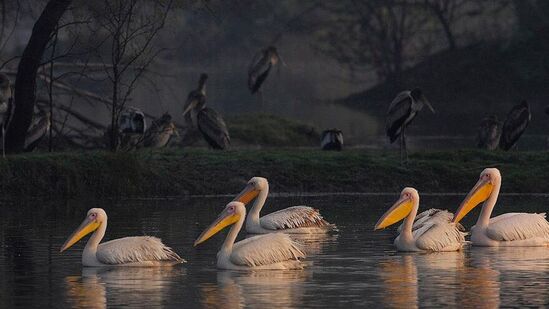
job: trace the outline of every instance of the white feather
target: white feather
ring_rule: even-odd
[[[324,220],[318,210],[307,206],[292,206],[266,215],[260,218],[260,224],[263,228],[272,230],[287,229],[292,229],[304,227],[326,227],[331,226],[328,222]]]
[[[549,223],[545,218],[545,213],[538,214],[520,213],[508,213],[491,219],[486,232],[488,237],[497,241],[511,241],[532,239],[537,237],[549,239]]]
[[[168,262],[181,263],[185,261],[170,248],[163,244],[159,238],[148,236],[142,236],[140,237],[128,237],[117,239],[99,244],[96,256],[99,262],[112,265],[145,262]]]
[[[458,226],[449,222],[431,220],[423,225],[424,226],[413,233],[415,240],[416,238],[416,245],[419,249],[433,251],[443,251],[450,247],[459,246],[465,242],[465,233],[461,232]]]
[[[279,233],[273,233],[251,237],[235,243],[233,249],[230,259],[233,264],[242,266],[255,267],[274,264],[294,260],[298,260],[305,257],[305,254],[299,244],[292,240],[287,234]]]

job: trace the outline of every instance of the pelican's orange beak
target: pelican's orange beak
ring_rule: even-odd
[[[242,203],[246,205],[250,202],[255,198],[256,198],[260,191],[256,189],[253,185],[249,184],[247,184],[245,188],[233,199],[233,201],[237,201]]]
[[[489,180],[480,179],[469,193],[465,198],[457,210],[451,222],[457,223],[468,213],[475,207],[479,204],[487,200],[491,194],[494,186]]]
[[[379,230],[394,224],[402,220],[412,211],[413,207],[412,199],[409,197],[401,196],[401,198],[386,212],[383,215],[378,221],[375,226],[374,230]]]
[[[66,241],[60,250],[62,252],[68,249],[82,238],[88,234],[94,231],[99,227],[101,223],[96,219],[90,219],[88,216]]]
[[[194,243],[194,246],[196,246],[210,238],[226,227],[235,223],[240,219],[240,215],[236,213],[232,212],[228,212],[228,208],[226,208],[212,224],[205,230],[201,234]]]

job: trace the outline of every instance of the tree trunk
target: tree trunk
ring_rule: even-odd
[[[19,65],[15,83],[14,106],[14,113],[9,125],[6,137],[6,150],[10,153],[17,153],[23,151],[27,131],[32,121],[36,96],[36,75],[45,49],[49,40],[56,28],[59,20],[72,1],[73,0],[50,0],[47,4],[42,13],[34,25],[31,36],[21,58]]]

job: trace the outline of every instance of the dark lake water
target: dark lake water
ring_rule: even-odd
[[[149,308],[161,307],[188,308],[269,308],[399,307],[404,308],[454,306],[465,307],[531,306],[538,307],[549,304],[549,248],[466,248],[463,252],[449,253],[413,254],[397,253],[392,244],[396,229],[373,232],[373,227],[378,218],[397,198],[396,194],[384,196],[312,196],[270,198],[264,212],[268,212],[291,205],[304,204],[318,207],[328,220],[338,225],[339,232],[317,238],[302,238],[309,253],[306,269],[298,271],[255,271],[245,272],[223,271],[215,269],[216,253],[226,233],[221,233],[197,248],[192,248],[193,241],[207,225],[213,221],[230,198],[226,197],[161,200],[104,201],[60,201],[38,200],[23,202],[2,202],[0,209],[0,308],[68,307],[79,308],[101,308],[127,306]],[[66,238],[82,221],[87,210],[92,207],[103,207],[110,216],[105,240],[126,236],[151,235],[160,237],[189,262],[177,268],[82,268],[80,260],[86,238],[63,254],[58,251]],[[549,198],[541,196],[504,196],[496,207],[496,214],[513,211],[543,212],[548,210]],[[422,208],[438,207],[455,210],[463,196],[422,196]],[[477,208],[463,223],[469,228],[479,213]]]

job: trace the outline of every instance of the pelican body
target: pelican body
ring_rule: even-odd
[[[276,232],[293,233],[323,233],[334,228],[334,226],[326,221],[319,212],[318,210],[307,206],[296,206],[290,207],[271,213],[260,218],[259,214],[264,205],[269,192],[269,185],[267,179],[260,177],[253,177],[248,182],[246,186],[243,190],[234,200],[247,204],[255,199],[255,201],[246,219],[246,232],[254,234],[263,234]]]
[[[232,224],[232,226],[220,250],[217,255],[217,267],[221,269],[241,270],[250,269],[303,269],[300,259],[306,257],[298,244],[291,239],[289,235],[281,233],[261,235],[254,236],[235,243],[236,238],[244,223],[246,216],[246,210],[244,204],[239,202],[233,201],[228,204],[219,216],[197,239],[194,244],[194,247],[205,241],[226,227]]]
[[[494,247],[501,246],[549,246],[549,223],[545,218],[545,213],[507,213],[491,218],[490,217],[498,198],[501,185],[501,175],[498,169],[494,168],[487,168],[481,174],[479,180],[473,188],[465,198],[456,212],[452,221],[456,223],[460,221],[464,216],[480,203],[484,202],[481,212],[475,225],[471,229],[471,241],[473,245]]]
[[[186,262],[170,248],[163,244],[159,238],[147,236],[121,238],[102,243],[100,243],[105,234],[107,223],[107,214],[102,208],[93,208],[88,211],[86,218],[82,223],[65,242],[60,251],[62,252],[68,249],[86,235],[93,232],[84,249],[82,256],[82,264],[86,267],[115,266],[169,266]]]
[[[202,74],[199,81],[199,85],[197,89],[192,91],[189,95],[184,110],[183,115],[186,119],[190,113],[190,117],[192,126],[200,131],[204,138],[212,148],[221,150],[228,149],[230,145],[230,136],[226,125],[223,119],[219,113],[213,109],[206,107],[206,88],[205,84],[208,77],[207,74]]]
[[[477,138],[477,147],[482,149],[493,150],[497,149],[500,139],[500,130],[501,124],[498,119],[496,115],[492,115],[484,118],[481,122],[480,125]]]
[[[433,209],[423,212],[420,219],[414,224],[419,206],[419,195],[416,189],[407,187],[402,190],[399,200],[379,219],[375,226],[374,230],[378,230],[394,224],[404,219],[404,222],[400,229],[400,235],[393,241],[398,251],[456,251],[461,249],[465,241],[464,236],[466,235],[461,230],[459,225],[450,222],[450,214],[444,211]]]
[[[273,66],[277,64],[280,58],[276,48],[272,46],[269,46],[255,55],[250,64],[248,72],[248,86],[252,94],[256,93],[260,88],[268,76]]]
[[[341,151],[343,148],[343,135],[341,130],[335,129],[329,129],[331,130],[326,130],[322,132],[321,139],[321,149],[324,150],[332,150]]]
[[[500,148],[507,151],[513,147],[524,132],[528,126],[531,119],[531,113],[527,101],[523,100],[521,103],[513,107],[509,113],[503,125],[500,139],[499,144]]]

